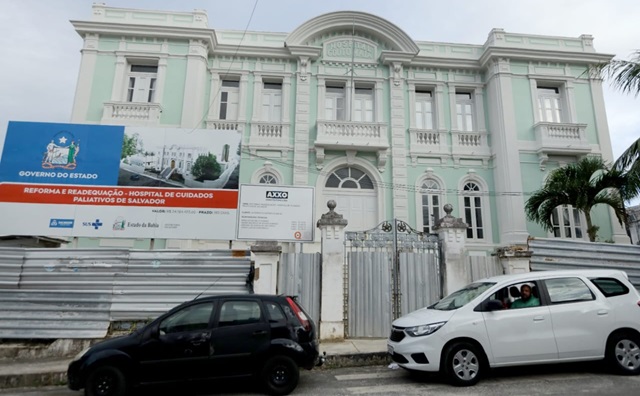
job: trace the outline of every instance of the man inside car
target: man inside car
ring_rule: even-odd
[[[522,308],[538,306],[540,305],[539,299],[532,294],[532,290],[530,285],[526,284],[521,286],[520,293],[522,297],[512,302],[510,309],[518,308]]]

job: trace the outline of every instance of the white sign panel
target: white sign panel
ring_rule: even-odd
[[[314,237],[314,201],[315,195],[313,187],[300,187],[260,184],[262,185],[240,185],[240,194],[238,208],[238,224],[237,239],[290,241],[294,242],[313,241]]]

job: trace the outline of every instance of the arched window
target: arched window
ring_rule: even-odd
[[[356,168],[350,167],[346,167],[335,170],[329,177],[324,187],[330,188],[351,189],[362,189],[373,190],[374,188],[371,178],[362,171]]]
[[[265,173],[260,177],[259,182],[261,184],[278,184],[278,180],[276,176],[270,173]]]
[[[441,193],[441,188],[438,182],[432,179],[426,179],[421,186],[421,196],[422,200],[421,204],[422,212],[422,223],[423,227],[422,231],[429,233],[433,232],[433,227],[435,223],[440,217]]]
[[[469,227],[467,230],[467,238],[472,239],[484,239],[484,232],[483,209],[482,188],[477,182],[469,181],[464,184],[463,190],[464,220]]]

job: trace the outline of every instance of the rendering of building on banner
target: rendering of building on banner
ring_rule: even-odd
[[[600,156],[607,161],[613,160],[602,90],[602,81],[586,72],[589,66],[612,59],[612,55],[595,52],[593,36],[561,37],[531,35],[494,29],[471,45],[431,42],[428,37],[411,38],[400,27],[378,16],[360,12],[335,12],[299,21],[299,26],[289,33],[229,31],[210,26],[206,11],[176,12],[114,8],[95,3],[90,21],[70,21],[83,40],[81,64],[71,123],[94,124],[96,129],[118,124],[138,133],[144,147],[122,160],[118,180],[137,184],[150,171],[169,185],[164,188],[218,189],[193,176],[194,160],[210,152],[221,163],[232,163],[237,146],[229,143],[228,152],[219,145],[212,152],[204,141],[217,142],[224,131],[236,131],[241,137],[239,184],[314,187],[313,209],[317,215],[327,212],[326,201],[335,200],[351,231],[370,229],[386,219],[399,218],[420,231],[432,232],[435,221],[442,216],[445,202],[454,206],[453,215],[468,223],[467,243],[479,255],[488,255],[498,246],[526,243],[528,236],[587,239],[585,219],[571,207],[558,207],[553,218],[555,227],[550,233],[525,218],[524,205],[531,192],[539,188],[550,171],[585,156]],[[53,142],[52,158],[44,158],[54,171],[77,172],[91,142],[82,137],[73,144]],[[195,227],[204,232],[176,239],[162,233],[155,236],[155,247],[194,248],[229,246],[229,238],[212,239],[203,229],[220,226],[209,222]],[[605,206],[593,211],[601,239],[628,244],[626,233]],[[76,240],[77,247],[118,246],[148,248],[150,239],[111,239],[109,234]],[[197,130],[203,141],[170,140],[158,145],[153,130],[167,132],[173,130]],[[55,134],[37,148],[42,159]],[[284,251],[294,247],[284,242]]]

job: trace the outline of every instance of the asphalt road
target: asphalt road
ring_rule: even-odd
[[[458,388],[448,385],[440,378],[434,375],[415,377],[401,369],[391,369],[386,366],[380,366],[302,371],[300,383],[292,395],[319,396],[378,395],[439,395],[443,396],[466,395],[480,395],[484,396],[499,395],[527,396],[538,395],[607,395],[636,394],[640,388],[640,376],[629,377],[610,374],[599,365],[590,364],[582,365],[556,365],[541,367],[494,370],[490,375],[474,387]],[[249,380],[220,382],[196,389],[174,388],[152,389],[144,393],[149,395],[194,396],[205,396],[222,395],[245,396],[263,394]],[[0,396],[80,396],[84,393],[71,391],[63,387],[49,387],[45,388],[9,390],[0,391]]]

